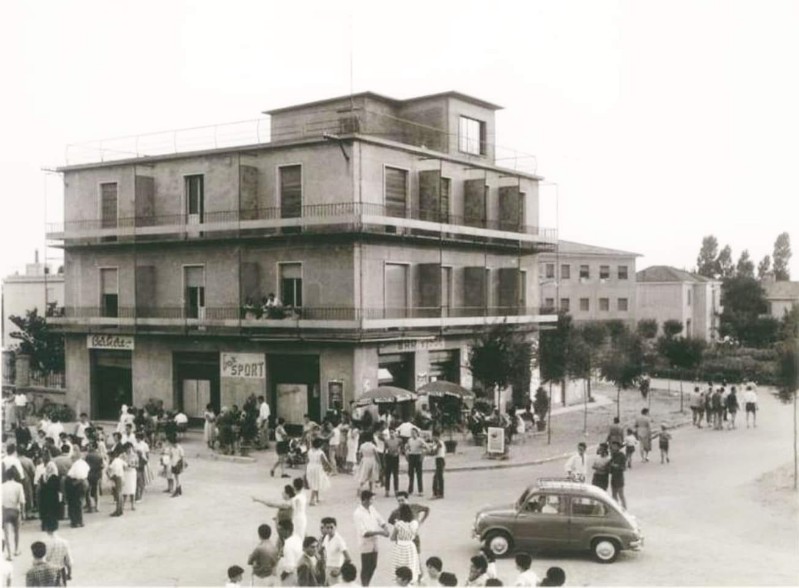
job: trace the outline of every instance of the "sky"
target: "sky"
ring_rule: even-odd
[[[787,230],[793,239],[792,277],[799,280],[799,41],[799,1],[574,1],[479,2],[457,1],[350,2],[186,1],[6,0],[0,4],[0,51],[5,91],[0,94],[0,174],[5,192],[0,220],[0,276],[22,269],[44,245],[44,223],[60,221],[61,177],[43,170],[64,164],[67,145],[97,139],[255,119],[265,110],[369,89],[399,99],[454,89],[503,106],[497,115],[497,145],[535,155],[538,173],[546,178],[541,190],[541,225],[559,228],[561,238],[640,253],[637,269],[660,263],[692,270],[704,235],[712,234],[732,247],[734,259],[746,248],[756,262],[772,251],[777,234]],[[48,259],[61,253],[49,248]]]

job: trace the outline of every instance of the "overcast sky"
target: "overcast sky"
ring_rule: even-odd
[[[555,226],[554,201],[558,197],[561,238],[642,253],[638,269],[657,263],[693,269],[703,235],[711,233],[732,246],[735,260],[745,247],[756,261],[771,252],[777,234],[789,230],[793,239],[792,277],[799,280],[799,1],[665,1],[416,2],[118,1],[42,1],[6,0],[0,4],[0,51],[3,75],[0,172],[3,181],[2,276],[21,268],[44,243],[45,200],[53,222],[61,192],[59,176],[42,174],[41,168],[63,164],[67,143],[255,118],[264,110],[366,89],[398,98],[455,89],[504,106],[497,116],[497,144],[536,155],[538,172],[555,185],[543,186],[543,224]]]

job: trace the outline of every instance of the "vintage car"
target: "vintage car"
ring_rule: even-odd
[[[559,479],[542,478],[535,484],[527,488],[515,503],[481,509],[475,516],[473,534],[496,556],[506,556],[518,551],[591,551],[598,562],[609,563],[615,561],[621,550],[638,550],[643,547],[644,539],[636,519],[628,513],[602,489],[589,484]]]

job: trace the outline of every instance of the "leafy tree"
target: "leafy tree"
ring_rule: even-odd
[[[726,245],[720,252],[716,261],[718,276],[723,279],[730,278],[735,275],[735,268],[732,257],[732,251],[729,245]]]
[[[640,337],[650,340],[657,338],[658,328],[658,323],[656,319],[641,319],[637,325],[637,332]]]
[[[799,304],[794,304],[789,311],[784,314],[781,320],[779,335],[779,339],[782,341],[795,341],[799,340]]]
[[[754,278],[755,267],[753,262],[750,257],[748,250],[743,250],[736,265],[736,275],[740,277],[745,277]]]
[[[757,270],[757,276],[760,280],[764,279],[771,269],[771,259],[769,255],[766,255],[761,261],[758,265]]]
[[[792,444],[794,455],[794,489],[796,490],[799,484],[799,453],[797,449],[797,393],[799,393],[799,342],[795,338],[783,341],[777,346],[777,379],[778,395],[783,402],[793,402],[793,440]]]
[[[774,244],[773,259],[775,281],[789,281],[790,277],[789,264],[792,254],[790,246],[790,238],[789,233],[783,232],[777,238]]]
[[[558,320],[555,329],[541,331],[539,349],[539,364],[543,383],[561,382],[563,396],[565,401],[565,379],[568,373],[568,362],[572,325],[572,319],[569,314],[562,312],[558,314]]]
[[[63,335],[52,331],[44,318],[38,315],[38,310],[35,308],[26,312],[24,317],[12,315],[8,318],[19,330],[10,333],[10,337],[20,341],[17,347],[19,352],[31,357],[31,367],[47,372],[63,372],[65,363],[64,340]]]
[[[719,333],[722,337],[731,336],[746,346],[762,346],[762,341],[770,339],[767,335],[767,329],[774,324],[764,318],[759,320],[760,316],[768,313],[768,306],[765,296],[765,292],[761,284],[753,278],[737,277],[725,280],[722,285],[721,303],[724,309],[720,317]]]
[[[613,320],[609,320],[604,322],[608,334],[612,343],[614,343],[622,336],[630,330],[624,321],[617,319]]]
[[[597,365],[597,360],[607,337],[607,331],[605,325],[600,322],[588,322],[572,330],[569,348],[569,373],[574,377],[587,379],[587,398],[592,401],[591,386],[593,372]]]
[[[469,367],[472,373],[483,385],[492,389],[496,387],[503,388],[523,380],[526,374],[529,382],[529,372],[532,355],[532,345],[521,333],[514,331],[507,323],[499,323],[486,330],[475,340],[469,355]]]
[[[716,278],[717,273],[718,241],[714,235],[708,235],[703,238],[699,254],[697,260],[697,273],[702,276],[709,278]]]
[[[670,339],[681,333],[683,329],[683,324],[680,320],[670,319],[663,322],[663,332],[665,338]]]
[[[702,361],[706,345],[703,340],[696,338],[684,338],[680,337],[669,338],[663,337],[659,343],[660,351],[672,367],[680,370],[680,412],[684,411],[683,380],[687,374],[692,374],[696,377],[696,372]]]
[[[622,389],[627,389],[635,386],[642,373],[643,353],[641,338],[629,330],[624,330],[613,343],[609,351],[605,353],[600,363],[600,371],[603,378],[613,383],[617,389],[617,416],[620,417],[620,394]]]

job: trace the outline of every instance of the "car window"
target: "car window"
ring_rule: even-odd
[[[525,513],[556,514],[564,514],[565,510],[565,501],[560,495],[554,494],[533,494],[529,499],[525,506]]]
[[[585,497],[572,497],[571,504],[572,516],[584,516],[603,517],[607,515],[607,506],[597,499]]]

